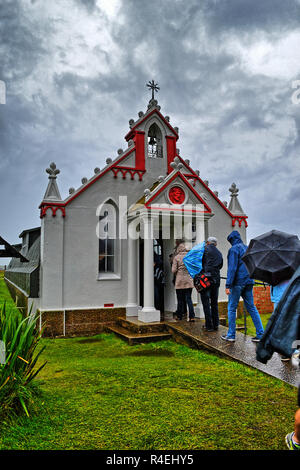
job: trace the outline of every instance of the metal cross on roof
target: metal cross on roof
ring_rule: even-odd
[[[149,81],[146,85],[148,88],[152,90],[152,99],[154,99],[154,91],[159,92],[157,91],[161,89],[157,86],[159,85],[153,81],[155,80],[150,81],[152,82]]]

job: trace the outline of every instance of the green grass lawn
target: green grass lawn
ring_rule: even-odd
[[[247,335],[252,336],[256,336],[256,331],[251,318],[249,314],[247,314]],[[260,314],[260,315],[264,329],[265,328],[271,315],[271,313],[269,314]],[[244,318],[238,318],[236,323],[238,327],[239,326],[244,326]],[[240,331],[243,332],[243,330]]]
[[[36,380],[41,394],[30,407],[30,418],[20,417],[0,425],[0,449],[44,450],[57,449],[107,449],[111,450],[176,449],[285,449],[284,435],[293,429],[294,414],[297,407],[295,388],[255,370],[204,351],[193,350],[171,341],[134,346],[130,346],[110,333],[88,338],[42,339],[41,346],[47,346],[40,359],[49,361]]]
[[[47,359],[48,363],[39,376],[41,395],[32,407],[30,419],[21,417],[12,424],[3,424],[0,433],[0,449],[152,449],[285,449],[284,435],[292,429],[296,403],[296,389],[246,366],[213,355],[203,351],[193,350],[170,341],[145,345],[129,346],[111,334],[103,334],[91,338],[43,339],[41,344],[47,346],[42,359]]]
[[[17,308],[8,290],[4,281],[4,272],[2,271],[0,271],[0,305],[1,305],[5,302],[8,309],[10,309],[17,310]]]

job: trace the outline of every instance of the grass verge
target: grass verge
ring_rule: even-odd
[[[108,449],[112,450],[131,449],[227,449],[285,449],[284,435],[292,429],[294,413],[296,409],[296,393],[295,388],[238,363],[223,359],[203,351],[196,351],[169,341],[131,347],[112,335],[103,334],[91,338],[43,339],[41,346],[47,346],[41,358],[49,363],[41,372],[38,380],[42,394],[38,403],[34,404],[30,419],[21,418],[12,423],[1,423],[0,449]]]

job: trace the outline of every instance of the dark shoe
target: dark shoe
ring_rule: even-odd
[[[174,319],[178,321],[179,321],[183,319],[177,315],[174,315]]]
[[[256,337],[251,338],[252,342],[259,342],[261,338],[260,338],[256,336]]]
[[[222,334],[221,339],[229,342],[235,342],[235,338],[228,338],[227,336],[223,335]]]
[[[207,332],[211,332],[215,330],[205,327],[207,326],[202,326],[203,330]]]
[[[196,319],[193,318],[189,319],[189,322],[195,322],[195,320]]]

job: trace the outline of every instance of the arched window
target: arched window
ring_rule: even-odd
[[[99,215],[98,235],[99,237],[99,277],[111,274],[117,274],[119,271],[119,238],[118,215],[118,209],[113,201],[110,200],[102,205]]]
[[[150,127],[148,133],[148,157],[153,158],[161,158],[163,157],[162,146],[162,134],[160,129],[156,123],[153,123]]]

